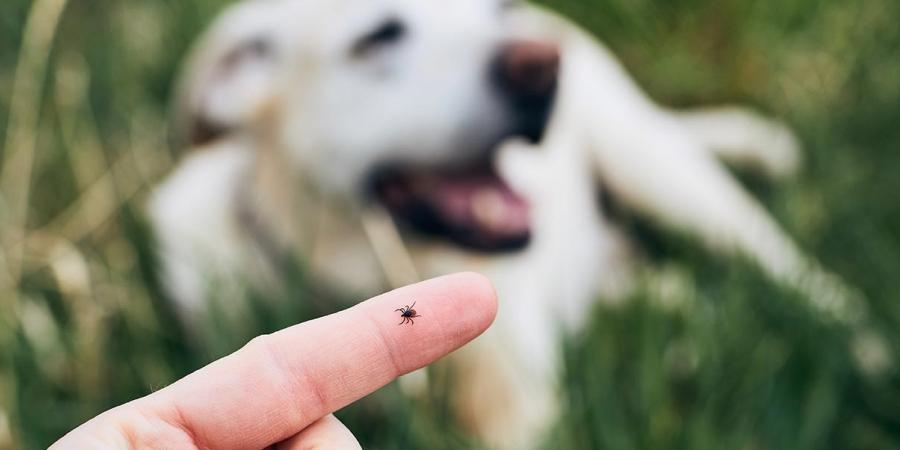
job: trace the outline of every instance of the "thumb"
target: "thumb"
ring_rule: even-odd
[[[346,426],[331,414],[318,420],[294,436],[276,445],[276,450],[361,450],[361,446]]]

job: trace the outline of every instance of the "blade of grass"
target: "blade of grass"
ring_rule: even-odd
[[[6,244],[23,239],[26,225],[33,162],[37,137],[36,129],[40,118],[40,108],[43,84],[52,43],[67,0],[36,0],[30,9],[24,32],[13,83],[3,158],[4,162],[0,178],[0,195],[6,209],[0,211],[0,222],[3,226],[1,240]],[[21,245],[4,248],[4,283],[8,288],[0,287],[0,314],[14,321],[17,298],[16,287],[19,281],[21,261],[23,255]],[[1,387],[0,398],[5,406],[10,407],[16,396],[16,379],[12,375],[5,386]],[[0,337],[0,347],[8,348],[17,327],[10,325]],[[8,438],[12,447],[16,447],[17,438],[14,434]]]
[[[7,207],[1,222],[5,223],[5,243],[23,239],[27,221],[27,213],[33,163],[37,136],[36,129],[39,121],[43,86],[52,43],[67,0],[37,0],[32,6],[27,20],[13,84],[5,146],[3,170],[0,174],[0,189]],[[20,245],[8,248],[7,262],[12,282],[17,284],[22,254]]]

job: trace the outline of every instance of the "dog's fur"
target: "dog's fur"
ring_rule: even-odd
[[[804,255],[757,202],[748,195],[718,160],[754,167],[775,178],[791,174],[798,164],[797,144],[789,129],[738,107],[679,112],[660,107],[647,97],[603,46],[562,18],[532,6],[504,7],[490,0],[458,0],[443,3],[418,0],[250,0],[228,10],[200,42],[188,67],[179,96],[177,119],[182,134],[200,143],[155,193],[150,210],[159,237],[167,285],[187,321],[204,313],[208,283],[251,282],[261,286],[272,285],[272,254],[299,254],[317,274],[357,295],[372,295],[390,286],[460,270],[482,271],[497,285],[502,307],[494,327],[455,357],[462,379],[456,397],[461,416],[486,440],[502,448],[527,448],[556,414],[555,378],[558,367],[560,333],[576,331],[595,297],[627,294],[634,265],[634,239],[605,216],[597,197],[600,186],[631,211],[697,237],[713,251],[750,257],[774,278],[798,288],[830,313],[846,314],[848,293]],[[391,219],[362,189],[371,170],[392,162],[425,167],[454,166],[476,157],[472,152],[497,139],[510,113],[482,79],[490,58],[504,42],[519,39],[556,43],[562,54],[556,105],[540,145],[507,139],[492,159],[498,172],[530,205],[530,241],[518,251],[485,252],[405,230],[398,235]],[[362,57],[346,56],[346,49],[390,15],[409,24],[408,36]],[[218,297],[220,303],[240,300]]]

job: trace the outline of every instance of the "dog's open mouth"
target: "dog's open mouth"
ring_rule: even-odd
[[[555,45],[533,41],[521,41],[506,45],[490,69],[492,84],[506,104],[511,119],[510,128],[487,145],[480,158],[464,167],[438,169],[406,166],[401,164],[384,166],[372,174],[370,188],[376,200],[382,203],[400,225],[427,234],[443,238],[470,249],[486,251],[518,250],[527,245],[530,238],[531,228],[529,204],[505,183],[492,167],[493,151],[507,139],[517,137],[538,144],[542,139],[555,103],[560,58],[559,49]]]
[[[470,167],[447,170],[427,170],[394,166],[378,171],[373,177],[373,192],[377,200],[383,204],[400,224],[425,234],[442,237],[468,248],[486,251],[499,251],[520,249],[527,244],[530,236],[529,206],[525,200],[514,192],[494,171],[489,161],[481,161]]]

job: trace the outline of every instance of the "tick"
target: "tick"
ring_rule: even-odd
[[[397,325],[402,325],[408,322],[414,325],[413,318],[422,317],[418,315],[415,309],[413,309],[415,305],[415,301],[410,307],[410,305],[394,310],[401,312],[401,317],[404,319]]]

